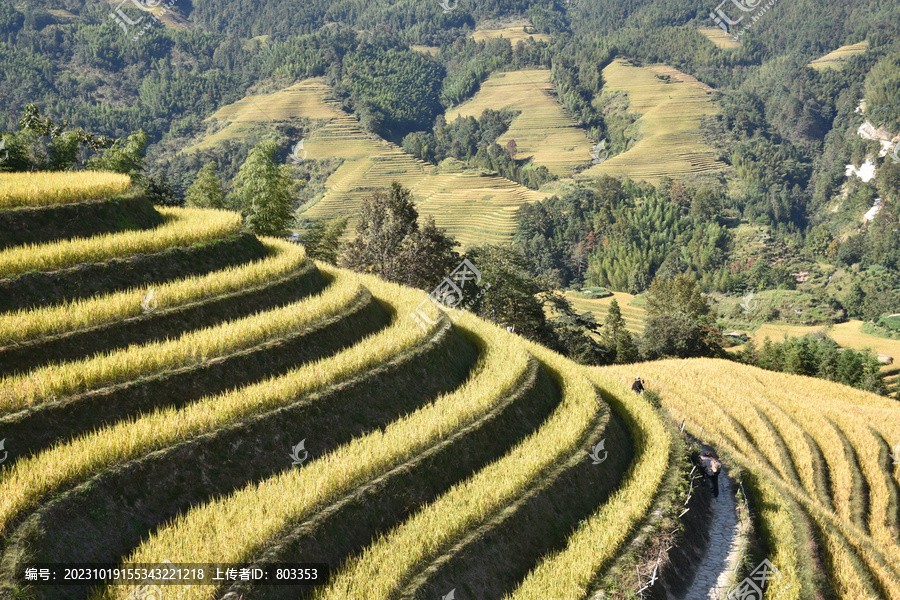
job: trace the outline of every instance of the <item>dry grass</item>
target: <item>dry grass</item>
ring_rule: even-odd
[[[716,158],[715,151],[704,143],[700,131],[702,117],[716,114],[718,110],[710,98],[711,89],[691,76],[664,65],[636,67],[618,58],[603,70],[605,89],[626,91],[630,102],[629,110],[642,115],[636,123],[641,138],[628,150],[584,171],[582,175],[596,177],[602,175],[627,176],[637,181],[646,180],[656,184],[663,175],[679,179],[689,175],[720,171],[727,166]],[[668,83],[660,77],[669,77]]]
[[[114,258],[126,258],[136,254],[158,252],[173,247],[188,246],[195,243],[219,239],[238,232],[243,218],[237,213],[223,210],[160,207],[159,210],[166,222],[155,229],[106,234],[89,238],[79,238],[42,244],[26,244],[0,251],[0,278],[11,277],[32,271],[51,271],[75,266],[82,263],[105,261]]]
[[[91,199],[103,199],[127,191],[131,185],[131,178],[127,175],[115,173],[87,171],[76,171],[72,172],[38,172],[0,173],[0,209],[10,209],[24,207],[46,206],[79,202]]]
[[[900,407],[892,400],[822,380],[798,377],[720,361],[700,359],[685,361],[660,361],[648,366],[650,387],[662,391],[664,406],[672,409],[677,418],[686,417],[689,431],[728,454],[778,492],[797,502],[826,533],[823,544],[834,565],[832,579],[840,584],[842,599],[867,598],[866,573],[860,574],[850,557],[857,554],[868,572],[885,588],[896,591],[900,568],[900,547],[884,523],[887,510],[898,510],[889,497],[883,473],[879,474],[875,439],[866,431],[870,427],[887,439],[900,439]],[[797,435],[800,429],[807,431],[822,450],[832,478],[832,499],[820,497],[815,486],[811,450]],[[869,485],[870,509],[865,532],[852,523],[853,469],[860,469]],[[859,465],[849,463],[840,441],[828,422],[839,423],[861,458]],[[635,368],[610,368],[621,377],[629,375]],[[772,430],[760,419],[757,408],[772,420]]]
[[[482,85],[474,97],[460,105],[447,111],[445,117],[448,123],[458,116],[479,118],[485,109],[498,110],[507,106],[522,113],[512,121],[509,129],[496,140],[503,148],[511,138],[517,143],[517,158],[533,157],[534,164],[546,166],[552,173],[562,176],[571,174],[574,168],[591,160],[592,143],[583,131],[553,96],[554,87],[550,80],[550,71],[545,69],[533,69],[492,74]]]
[[[269,124],[278,121],[287,121],[293,118],[302,117],[313,119],[334,119],[345,115],[342,111],[332,106],[324,100],[329,97],[330,91],[323,78],[312,78],[297,83],[291,86],[270,94],[251,94],[220,109],[205,120],[209,123],[215,122],[221,128],[198,143],[181,151],[186,153],[211,148],[222,142],[243,136],[259,124]]]
[[[0,314],[0,347],[34,340],[45,336],[58,335],[142,315],[144,311],[141,303],[148,292],[148,288],[134,288],[129,290],[69,302],[62,305],[31,310],[26,309]],[[161,311],[254,287],[282,278],[303,267],[307,263],[303,247],[277,238],[260,238],[270,256],[250,263],[154,286],[154,298],[157,302],[157,310]]]
[[[609,311],[609,307],[613,299],[617,301],[627,329],[633,333],[638,334],[643,332],[644,327],[645,309],[630,305],[635,296],[622,292],[613,292],[613,296],[597,299],[581,298],[571,292],[566,292],[566,296],[576,310],[580,312],[588,312],[594,315],[595,319],[600,323],[604,321]]]
[[[480,336],[481,354],[474,373],[464,385],[409,415],[390,424],[383,432],[377,431],[342,446],[331,453],[298,469],[288,471],[192,510],[157,531],[124,562],[158,561],[163,559],[218,562],[227,561],[241,562],[254,560],[268,546],[292,527],[387,472],[420,455],[430,447],[467,426],[493,408],[498,401],[510,393],[527,368],[528,356],[522,344],[511,342],[516,339],[497,327],[480,322],[470,315],[461,314],[457,322],[462,328],[475,328]],[[188,586],[179,597],[183,600],[207,598],[209,592],[198,586]],[[107,590],[108,598],[123,598],[129,590],[123,586]]]

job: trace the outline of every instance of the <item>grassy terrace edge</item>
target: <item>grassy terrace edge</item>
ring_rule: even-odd
[[[93,171],[74,171],[70,172],[38,172],[4,173],[0,174],[0,210],[27,207],[47,206],[71,203],[92,199],[103,198],[123,193],[129,189],[132,183],[130,176],[116,173]]]

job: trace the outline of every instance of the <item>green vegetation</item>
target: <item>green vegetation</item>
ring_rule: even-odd
[[[835,341],[825,336],[817,338],[807,336],[790,338],[782,342],[773,342],[767,337],[758,349],[752,339],[743,346],[738,355],[741,362],[769,370],[801,375],[818,377],[886,396],[887,391],[876,355],[868,351],[858,351],[850,349],[841,349]]]
[[[274,143],[261,143],[251,151],[246,162],[242,166],[235,181],[232,203],[241,209],[246,219],[246,226],[253,232],[263,235],[279,235],[285,232],[293,220],[293,191],[294,183],[287,166],[278,164],[274,156],[277,148]]]

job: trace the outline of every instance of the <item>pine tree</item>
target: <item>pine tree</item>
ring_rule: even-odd
[[[261,142],[252,150],[240,170],[235,180],[234,193],[235,204],[240,207],[245,216],[245,223],[248,229],[259,235],[282,235],[286,230],[293,219],[293,193],[295,185],[290,176],[290,169],[285,165],[279,165],[275,158],[277,147],[276,142]]]
[[[192,207],[221,209],[225,207],[225,200],[220,181],[217,175],[217,163],[213,161],[203,166],[199,171],[193,183],[189,188],[185,197],[185,204]]]

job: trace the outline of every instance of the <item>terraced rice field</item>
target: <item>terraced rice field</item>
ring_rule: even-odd
[[[740,43],[733,40],[734,35],[730,35],[718,27],[701,27],[697,29],[719,48],[730,49],[735,49],[740,47]]]
[[[607,90],[621,90],[629,94],[629,110],[642,115],[636,123],[641,137],[628,150],[584,171],[580,176],[595,177],[602,175],[627,176],[637,181],[644,180],[656,184],[663,175],[679,180],[691,175],[718,172],[727,166],[718,160],[714,151],[704,143],[700,131],[702,117],[716,114],[717,109],[710,98],[712,89],[694,78],[666,65],[636,67],[621,59],[617,59],[603,70]]]
[[[311,159],[342,158],[343,162],[326,182],[326,194],[314,204],[301,207],[303,217],[315,219],[351,215],[344,239],[351,238],[356,223],[354,217],[362,200],[375,190],[389,187],[395,180],[413,190],[422,217],[434,216],[438,226],[446,229],[466,246],[487,243],[503,243],[509,241],[515,228],[515,211],[521,203],[542,200],[545,196],[504,178],[472,172],[449,174],[435,174],[435,167],[405,153],[399,146],[363,132],[355,118],[336,107],[322,78],[306,80],[273,94],[251,96],[219,110],[211,118],[222,124],[223,128],[185,151],[211,146],[272,121],[303,117],[322,121],[303,143],[301,157]]]
[[[0,173],[0,209],[9,209],[23,207],[35,207],[78,202],[98,195],[107,196],[124,193],[131,187],[131,178],[127,175],[103,172],[78,171],[80,172],[38,172]]]
[[[614,299],[618,302],[621,314],[626,324],[626,328],[633,333],[639,334],[643,332],[645,313],[644,309],[630,304],[634,299],[633,295],[622,292],[613,292],[613,295],[605,298],[597,299],[582,298],[572,293],[566,293],[566,297],[570,300],[574,308],[580,312],[589,312],[593,314],[596,320],[600,323],[604,321],[608,313],[610,304]]]
[[[129,262],[106,258],[102,236],[97,236],[98,258],[108,279],[80,270],[78,284],[96,294],[67,304],[66,294],[37,294],[17,277],[0,279],[0,286],[16,290],[26,308],[0,311],[0,437],[5,443],[0,482],[0,598],[121,600],[147,597],[189,599],[487,598],[577,600],[598,597],[601,581],[631,549],[634,535],[656,521],[655,507],[675,492],[663,483],[682,472],[673,428],[666,426],[663,415],[627,388],[635,368],[586,368],[460,309],[439,310],[418,291],[307,260],[301,247],[276,239],[254,240],[236,264],[224,251],[205,255],[204,244],[185,252],[199,264],[189,276],[155,281],[153,291],[138,277],[127,287]],[[897,404],[861,392],[723,361],[662,361],[638,367],[674,412],[701,426],[747,472],[773,561],[785,577],[765,597],[809,598],[833,588],[837,599],[898,598],[898,497],[900,469],[888,467],[887,446],[900,435]],[[240,579],[203,585],[31,585],[22,577],[25,565],[74,561],[119,563],[325,563],[330,567],[318,586],[267,586]],[[833,578],[809,579],[809,564],[823,565]],[[423,303],[432,325],[421,327],[411,316]],[[97,212],[98,197],[82,209]]]
[[[549,34],[536,33],[532,34],[525,33],[522,25],[507,26],[509,27],[479,29],[472,33],[472,38],[476,41],[484,41],[488,39],[501,38],[507,39],[514,45],[519,41],[526,41],[530,39],[537,41],[549,41],[551,37]]]
[[[817,70],[828,68],[840,69],[848,58],[855,55],[864,53],[868,48],[868,39],[859,43],[843,46],[809,63],[809,66]]]
[[[570,175],[574,168],[591,160],[592,143],[575,121],[556,100],[548,69],[530,69],[517,71],[493,74],[483,84],[473,98],[447,111],[445,117],[448,122],[460,116],[470,116],[479,117],[485,109],[499,110],[505,106],[522,112],[513,120],[508,130],[496,142],[504,147],[511,138],[517,143],[517,158],[533,157],[534,164],[546,166],[552,173],[562,176]]]
[[[329,89],[321,78],[314,78],[305,80],[271,94],[262,94],[250,95],[220,109],[206,119],[206,122],[216,122],[220,129],[193,146],[186,148],[182,152],[190,152],[212,147],[223,141],[240,137],[246,134],[261,123],[270,123],[276,121],[288,121],[296,116],[319,120],[327,120],[345,116],[343,112],[321,100],[328,94]]]
[[[888,452],[900,442],[900,409],[895,401],[822,380],[796,377],[720,360],[696,359],[663,361],[641,365],[650,388],[662,392],[663,404],[678,422],[684,420],[687,431],[715,447],[746,472],[751,483],[749,491],[757,504],[763,536],[769,546],[769,559],[781,573],[780,581],[774,581],[765,598],[900,598],[900,461],[892,462]],[[634,370],[632,366],[601,368],[600,372],[622,379]]]
[[[8,455],[0,475],[1,596],[26,594],[34,598],[86,598],[89,586],[27,586],[18,569],[26,563],[72,561],[224,562],[295,561],[328,562],[335,571],[326,586],[263,588],[246,584],[165,587],[161,597],[206,598],[231,591],[256,597],[297,597],[307,591],[326,597],[381,597],[400,580],[408,593],[430,595],[450,581],[462,590],[488,585],[491,596],[509,591],[528,598],[530,568],[541,565],[540,587],[571,595],[573,567],[580,586],[591,582],[643,519],[671,462],[669,435],[656,413],[621,386],[465,312],[449,310],[452,320],[431,307],[435,325],[422,330],[409,315],[423,302],[423,293],[305,260],[301,247],[276,239],[261,240],[267,256],[185,279],[158,283],[157,295],[139,286],[66,304],[33,294],[26,310],[0,312],[0,432]],[[469,568],[495,551],[487,540],[517,549],[487,584]],[[612,517],[620,523],[617,532],[603,534],[604,552],[571,562]],[[585,454],[603,438],[615,448],[600,469]],[[131,598],[136,586],[112,586],[94,591],[92,598]],[[517,532],[539,514],[547,526],[523,542]],[[378,553],[407,559],[387,570]],[[545,557],[548,547],[567,549],[567,533],[573,534],[569,551]],[[97,245],[98,260],[105,260],[103,237],[84,240]],[[545,515],[546,502],[568,508]],[[100,283],[85,276],[82,287]],[[298,462],[300,439],[307,448]],[[621,483],[627,493],[611,496]],[[124,268],[110,259],[108,269]]]

